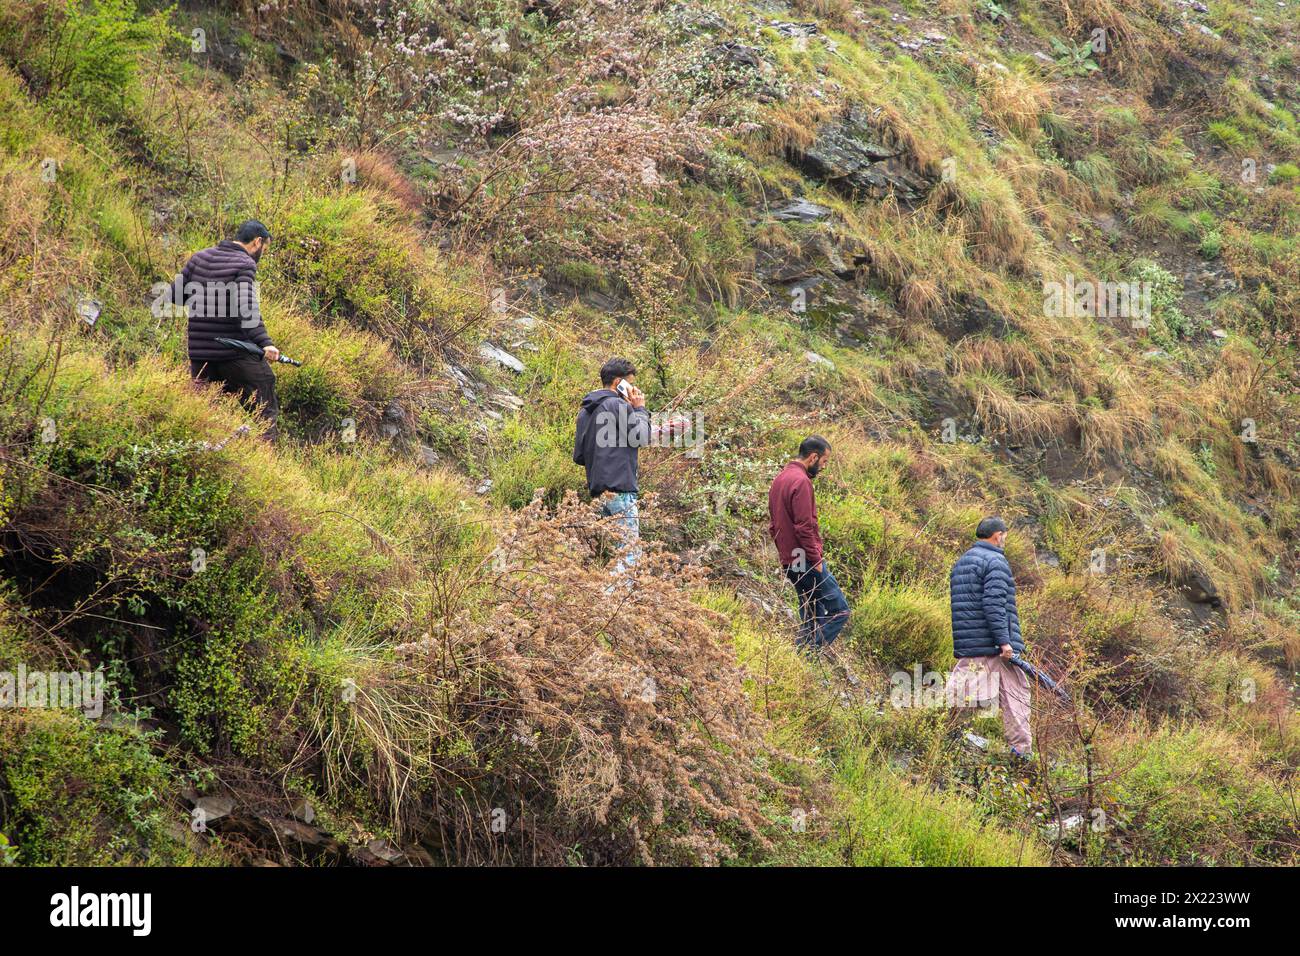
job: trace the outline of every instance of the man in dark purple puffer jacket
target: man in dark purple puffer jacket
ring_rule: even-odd
[[[250,220],[240,225],[233,240],[224,240],[213,247],[196,252],[185,264],[178,280],[188,315],[188,354],[194,379],[220,384],[224,391],[237,395],[246,406],[256,407],[271,424],[266,436],[273,441],[278,431],[279,407],[272,364],[280,355],[272,342],[260,315],[256,277],[257,262],[270,243],[270,233],[260,221]],[[262,349],[263,359],[215,341],[218,337],[250,341]]]

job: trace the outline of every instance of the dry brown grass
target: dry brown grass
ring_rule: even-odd
[[[372,150],[347,157],[355,160],[357,183],[376,190],[413,214],[417,214],[424,208],[425,198],[416,184],[400,170],[392,156]]]
[[[802,99],[797,102],[774,104],[766,111],[763,136],[775,155],[783,155],[789,150],[800,151],[810,147],[815,140],[817,127],[832,116],[833,112],[822,102],[810,99]]]
[[[981,194],[952,183],[942,183],[933,190],[926,201],[928,207],[956,222],[966,250],[977,265],[989,270],[1004,269],[1013,275],[1024,275],[1033,270],[1037,242],[1010,188],[1001,185],[996,192]]]
[[[1078,406],[1077,418],[1080,430],[1082,451],[1089,464],[1095,466],[1105,459],[1119,460],[1128,447],[1146,433],[1145,423],[1117,408],[1100,409],[1090,406]]]
[[[904,282],[898,294],[899,306],[905,317],[912,321],[928,321],[938,314],[944,303],[944,297],[937,280],[913,277]]]
[[[1061,440],[1066,436],[1072,423],[1070,409],[1062,403],[1013,395],[1006,384],[997,377],[985,374],[967,374],[960,381],[986,430],[1016,444]]]
[[[540,496],[514,517],[492,561],[493,590],[488,608],[469,592],[441,607],[422,638],[397,646],[400,681],[374,687],[370,737],[386,742],[387,757],[368,770],[374,785],[405,776],[404,765],[424,748],[432,748],[435,785],[408,805],[403,818],[413,830],[433,831],[456,862],[570,863],[571,847],[588,863],[711,863],[769,844],[768,800],[796,800],[799,791],[775,782],[767,768],[784,757],[765,740],[765,724],[754,712],[720,618],[691,600],[704,581],[703,569],[680,566],[676,558],[645,542],[635,575],[610,575],[616,539],[610,522],[570,493],[556,512],[547,512]],[[388,712],[405,715],[403,724],[395,724]],[[492,819],[502,820],[502,832],[492,830]]]
[[[956,345],[954,362],[957,372],[990,372],[1010,377],[1021,383],[1027,383],[1036,378],[1043,370],[1040,360],[1028,343],[1022,339],[995,338],[987,336],[966,337]]]
[[[976,86],[980,104],[986,117],[996,126],[1006,132],[1021,137],[1031,144],[1042,136],[1038,118],[1051,104],[1050,92],[1042,80],[1022,70],[1004,70],[982,67],[977,74]]]
[[[1151,13],[1159,4],[1159,0],[1123,0],[1122,4],[1108,0],[1048,0],[1045,6],[1060,17],[1066,35],[1077,42],[1085,41],[1095,27],[1104,26],[1107,31],[1108,52],[1098,58],[1108,67],[1112,67],[1125,78],[1149,80],[1150,75],[1159,68],[1153,53],[1158,40],[1144,24],[1136,25],[1131,17]]]

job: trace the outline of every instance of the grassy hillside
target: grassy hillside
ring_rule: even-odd
[[[544,0],[189,2],[0,0],[0,671],[104,672],[104,712],[0,707],[0,863],[1081,865],[1297,862],[1298,672],[1300,668],[1300,377],[1295,360],[1300,318],[1300,1],[941,0],[937,2]],[[1005,515],[1030,656],[1073,688],[1072,703],[1036,699],[1037,770],[1012,767],[995,717],[975,721],[987,749],[972,748],[952,712],[924,704],[931,674],[952,666],[946,574],[982,515]],[[187,258],[256,216],[275,237],[258,270],[266,327],[302,368],[278,367],[282,438],[260,442],[261,420],[187,376],[184,318],[154,301]],[[691,414],[703,443],[641,454],[645,559],[630,588],[608,588],[617,545],[570,459],[576,406],[610,355],[632,358],[652,410]],[[855,609],[839,664],[810,662],[793,651],[794,603],[766,534],[766,486],[803,436],[815,431],[835,446],[817,491],[828,556]]]

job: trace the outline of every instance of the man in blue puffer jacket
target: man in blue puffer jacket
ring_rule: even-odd
[[[1013,575],[1003,550],[1008,528],[1001,518],[992,517],[982,520],[976,531],[976,543],[959,558],[950,574],[951,615],[956,665],[947,686],[947,699],[953,706],[988,706],[997,699],[1007,740],[1014,754],[1028,759],[1032,748],[1029,681],[1027,675],[1010,660],[1025,652],[1018,616]]]

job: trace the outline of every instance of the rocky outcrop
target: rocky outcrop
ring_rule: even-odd
[[[955,342],[969,335],[989,334],[999,338],[1006,336],[1013,328],[1011,323],[980,296],[972,294],[956,296],[950,308],[941,311],[933,320],[934,327],[949,340]]]
[[[904,150],[887,144],[877,129],[871,124],[865,111],[854,106],[840,121],[824,125],[819,131],[813,144],[802,150],[792,147],[787,150],[787,159],[807,176],[826,183],[844,195],[857,199],[870,198],[879,199],[891,194],[907,205],[914,205],[923,199],[935,182],[914,170]]]

